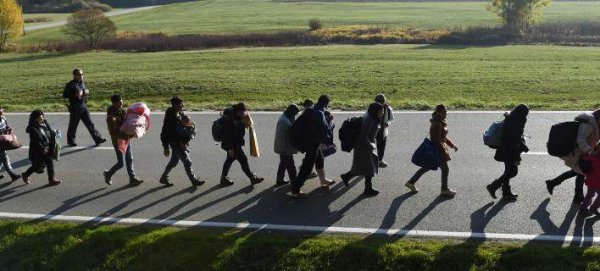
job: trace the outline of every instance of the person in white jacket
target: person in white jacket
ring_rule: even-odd
[[[573,203],[581,203],[584,197],[583,193],[584,177],[579,165],[579,161],[582,155],[587,154],[592,154],[596,151],[596,147],[600,139],[600,109],[599,109],[591,113],[587,112],[578,115],[575,120],[581,123],[578,128],[577,139],[576,143],[577,147],[573,152],[566,156],[560,157],[571,170],[568,171],[551,180],[546,180],[547,191],[552,195],[554,188],[569,178],[576,177],[575,194],[573,199]]]

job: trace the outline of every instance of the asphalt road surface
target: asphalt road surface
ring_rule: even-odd
[[[329,190],[320,189],[316,179],[308,180],[303,190],[309,194],[306,199],[296,200],[288,196],[289,186],[275,187],[275,174],[279,159],[273,152],[273,137],[278,113],[255,113],[253,117],[256,124],[261,154],[260,158],[249,158],[252,171],[266,178],[264,182],[253,187],[235,162],[229,175],[236,183],[228,188],[219,186],[220,172],[226,154],[212,139],[210,133],[212,121],[218,117],[215,113],[199,113],[191,115],[196,124],[198,135],[191,143],[191,156],[196,174],[208,182],[197,189],[192,189],[181,164],[172,171],[171,178],[176,186],[168,188],[159,185],[158,180],[168,159],[163,156],[159,136],[162,124],[163,112],[152,113],[152,127],[144,138],[132,140],[136,172],[145,182],[136,188],[127,186],[128,179],[124,168],[113,177],[113,186],[104,184],[102,173],[116,162],[115,154],[108,142],[98,148],[65,148],[60,161],[55,164],[57,175],[65,183],[54,187],[46,187],[47,179],[45,174],[34,175],[32,184],[26,185],[21,181],[10,183],[7,176],[0,183],[0,212],[78,216],[183,220],[305,226],[409,230],[450,233],[457,232],[545,236],[592,236],[599,226],[594,224],[600,218],[577,216],[578,206],[571,206],[574,182],[569,180],[556,189],[551,198],[546,191],[544,181],[568,170],[559,159],[545,154],[545,144],[550,126],[555,123],[573,119],[577,112],[531,112],[526,128],[531,154],[525,155],[517,177],[512,180],[513,191],[519,195],[518,201],[511,203],[491,199],[485,189],[487,184],[502,174],[503,164],[493,161],[493,150],[483,145],[481,134],[492,121],[503,119],[502,112],[451,112],[448,117],[449,137],[460,147],[459,151],[451,153],[449,186],[459,192],[455,198],[447,200],[438,197],[440,190],[440,172],[428,172],[417,184],[420,192],[412,195],[404,185],[417,169],[410,161],[412,153],[428,133],[430,112],[396,112],[396,122],[391,125],[385,159],[391,165],[374,178],[374,187],[382,192],[378,197],[362,198],[363,184],[360,179],[352,180],[350,188],[344,188],[338,176],[351,167],[351,154],[339,152],[326,159],[325,165],[328,176],[339,182]],[[7,114],[9,122],[25,146],[29,145],[28,138],[24,131],[27,121],[27,114]],[[28,167],[27,148],[8,152],[15,167],[20,173]],[[68,120],[68,114],[49,114],[45,117],[55,129],[61,129],[65,137]],[[81,123],[77,135],[77,142],[82,146],[92,145],[92,139]],[[93,114],[94,122],[99,131],[108,137],[103,113]],[[344,119],[360,113],[353,112],[335,113],[336,135]],[[300,166],[302,155],[296,155],[296,165]],[[245,151],[249,155],[249,147],[245,145]]]

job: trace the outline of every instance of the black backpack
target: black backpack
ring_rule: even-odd
[[[229,109],[225,109],[220,115],[220,118],[219,118],[213,122],[212,129],[212,136],[214,141],[218,142],[222,142],[224,135],[224,129],[225,121],[227,117],[231,112],[231,108],[227,108]]]
[[[548,140],[547,145],[548,154],[552,156],[558,157],[562,157],[570,154],[577,146],[576,141],[579,127],[582,122],[578,121],[570,121],[556,124],[552,126],[550,131]]]
[[[295,120],[290,129],[290,141],[293,147],[302,152],[306,152],[311,141],[313,128],[315,126],[313,122],[312,111],[305,111]]]
[[[360,134],[360,130],[362,125],[363,120],[362,117],[355,116],[350,118],[346,119],[339,130],[339,138],[341,142],[341,147],[342,151],[347,152],[351,152]]]

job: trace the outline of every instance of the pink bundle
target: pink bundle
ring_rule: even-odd
[[[139,102],[131,105],[128,109],[124,120],[119,130],[122,133],[127,136],[127,139],[118,139],[118,149],[123,153],[125,152],[129,143],[129,138],[139,138],[143,137],[150,127],[150,109],[146,104]]]

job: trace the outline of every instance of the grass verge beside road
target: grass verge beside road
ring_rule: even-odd
[[[198,229],[159,228],[147,226],[99,226],[53,222],[29,222],[0,220],[0,269],[5,270],[562,270],[600,270],[600,247],[563,247],[559,244],[530,242],[526,244],[445,240],[400,239],[396,237],[291,234]]]
[[[120,93],[129,101],[144,101],[154,109],[166,109],[170,95],[178,94],[183,97],[189,110],[207,110],[220,109],[237,101],[246,101],[253,110],[279,110],[293,102],[299,103],[306,98],[316,99],[322,93],[331,95],[333,109],[364,109],[377,93],[386,93],[394,108],[427,110],[439,103],[444,103],[455,109],[506,109],[520,103],[528,103],[533,109],[562,110],[585,110],[600,107],[600,61],[600,51],[596,48],[549,46],[507,46],[485,47],[409,45],[378,45],[374,46],[331,46],[284,48],[260,48],[182,52],[130,53],[99,52],[76,54],[41,53],[33,54],[0,54],[2,106],[11,111],[27,111],[38,108],[48,111],[65,111],[61,96],[65,83],[72,79],[71,70],[76,66],[84,69],[87,87],[91,89],[89,107],[93,110],[105,110],[111,94]]]

